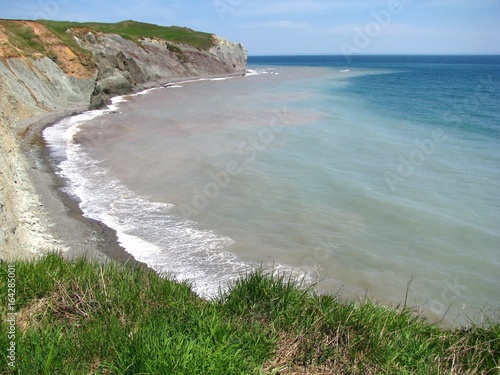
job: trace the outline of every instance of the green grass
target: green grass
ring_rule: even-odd
[[[81,260],[69,263],[53,253],[35,262],[16,261],[16,368],[7,367],[8,330],[7,317],[7,263],[0,264],[1,311],[0,348],[0,373],[9,374],[338,374],[497,374],[500,357],[500,324],[447,330],[421,322],[407,310],[387,309],[367,301],[360,304],[341,302],[335,296],[314,294],[311,289],[305,289],[292,277],[258,270],[241,278],[227,291],[211,302],[201,299],[194,294],[188,285],[140,268],[111,263],[104,265]]]
[[[116,23],[92,23],[94,22],[83,23],[59,21],[38,20],[46,27],[57,35],[66,42],[68,42],[68,37],[66,30],[72,27],[83,27],[93,29],[100,32],[107,33],[114,33],[136,42],[142,37],[157,38],[176,43],[188,44],[197,48],[204,50],[208,50],[212,45],[212,38],[211,34],[192,30],[188,28],[175,26],[167,27],[151,24],[138,22],[130,20]]]
[[[41,53],[45,52],[45,46],[43,43],[35,33],[32,27],[27,26],[23,26],[15,21],[1,20],[1,23],[4,27],[6,31],[6,35],[10,43],[18,48],[27,54],[37,53]]]

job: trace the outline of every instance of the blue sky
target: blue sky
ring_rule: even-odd
[[[168,26],[173,25],[186,26],[196,30],[211,32],[244,45],[251,55],[280,54],[464,54],[500,54],[500,0],[264,0],[86,0],[0,0],[0,18],[32,19],[45,18],[58,20],[116,22],[129,19]]]

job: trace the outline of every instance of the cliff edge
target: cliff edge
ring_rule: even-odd
[[[61,250],[71,245],[62,243],[53,236],[53,223],[39,196],[32,171],[40,168],[34,155],[44,143],[39,133],[43,125],[74,112],[102,106],[108,97],[129,93],[143,88],[156,86],[184,78],[245,74],[247,57],[247,52],[242,45],[227,41],[217,36],[177,27],[164,27],[130,21],[113,24],[85,24],[50,21],[24,21],[0,20],[0,259],[11,259],[28,257],[52,250]]]

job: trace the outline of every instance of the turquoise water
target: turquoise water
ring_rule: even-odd
[[[409,305],[420,307],[430,319],[439,320],[449,308],[447,322],[461,324],[483,312],[489,314],[499,307],[500,273],[500,160],[499,59],[490,57],[367,57],[348,63],[337,57],[250,57],[248,76],[226,79],[195,81],[116,99],[111,112],[95,111],[62,121],[44,133],[61,174],[69,180],[67,189],[79,199],[84,213],[115,228],[126,250],[159,271],[172,273],[181,279],[191,279],[200,295],[213,296],[220,286],[258,264],[300,274],[310,281],[319,280],[319,291],[338,292],[349,299],[367,295],[387,304],[403,303],[410,278]]]

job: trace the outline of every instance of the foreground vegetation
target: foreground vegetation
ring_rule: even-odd
[[[0,345],[0,372],[10,374],[321,374],[498,374],[500,355],[500,325],[478,326],[453,330],[446,330],[418,321],[408,310],[399,311],[378,306],[370,302],[359,304],[341,302],[334,296],[316,295],[310,290],[304,289],[292,278],[259,270],[246,275],[218,298],[208,302],[196,296],[187,284],[160,277],[146,269],[110,263],[105,265],[80,260],[75,262],[64,261],[59,255],[48,255],[37,262],[15,262],[16,355],[15,368],[8,366],[9,329],[7,305],[8,264],[0,264],[1,310]]]

